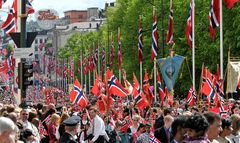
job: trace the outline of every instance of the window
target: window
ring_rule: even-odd
[[[35,44],[38,44],[38,39],[35,39]]]
[[[78,18],[81,19],[83,18],[83,15],[78,15]]]
[[[38,46],[36,44],[35,49],[35,51],[38,51]]]
[[[43,39],[40,39],[40,43],[43,43]]]
[[[39,59],[39,55],[37,54],[35,54],[35,58],[36,60]]]

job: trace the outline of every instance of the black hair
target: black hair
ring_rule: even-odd
[[[222,129],[224,129],[226,127],[230,127],[232,125],[232,121],[229,119],[223,118],[222,121]]]
[[[204,134],[207,130],[209,126],[209,124],[207,120],[203,115],[199,114],[194,114],[196,115],[193,115],[186,120],[184,127],[187,128],[192,129],[196,131],[196,133],[200,133],[200,135],[204,135]]]
[[[184,116],[180,116],[182,115],[179,116],[176,118],[174,120],[171,127],[171,132],[173,136],[174,137],[177,133],[178,127],[184,128],[184,124],[185,124],[187,118]]]
[[[171,113],[172,112],[172,108],[167,108],[165,109],[164,110],[164,116],[165,116]]]

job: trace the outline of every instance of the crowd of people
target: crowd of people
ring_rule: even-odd
[[[148,107],[143,110],[139,110],[137,106],[132,102],[125,104],[113,104],[109,109],[104,112],[100,112],[97,106],[89,103],[86,108],[82,109],[62,106],[56,106],[53,104],[46,105],[41,103],[32,104],[27,107],[20,107],[13,104],[0,104],[0,143],[159,143],[157,142],[166,143],[240,143],[240,124],[239,103],[233,101],[231,108],[226,114],[226,116],[222,116],[216,113],[208,111],[207,107],[192,106],[194,107],[188,107],[184,105],[179,101],[174,101],[173,106],[162,107],[157,104],[153,107]]]

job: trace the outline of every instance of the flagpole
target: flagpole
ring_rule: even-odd
[[[89,79],[88,90],[88,94],[90,94],[90,90],[91,78],[91,74],[90,76],[91,71],[89,71]]]
[[[142,89],[142,61],[140,61],[140,89]]]
[[[80,54],[80,62],[81,60],[80,68],[81,72],[80,70],[81,76],[81,85],[83,82],[83,66],[82,62],[83,64],[83,59],[82,54],[83,56],[82,51],[81,49]]]
[[[192,83],[193,85],[193,89],[195,92],[195,14],[194,16],[195,12],[195,4],[194,0],[192,0],[192,8],[193,6],[192,11],[192,71],[193,77],[192,81],[193,79]]]
[[[99,50],[100,52],[99,47],[99,42],[98,44],[98,48],[97,46],[98,50],[98,76],[100,76],[100,54]],[[97,78],[98,78],[98,77],[97,76]],[[94,80],[95,80],[95,79],[94,78]]]
[[[156,89],[156,58],[154,58],[154,98],[155,102],[157,102]]]
[[[119,67],[119,81],[121,84],[121,69]]]
[[[222,11],[222,0],[220,0],[220,71],[221,79],[223,79],[223,26]]]

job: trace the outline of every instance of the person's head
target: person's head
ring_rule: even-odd
[[[199,114],[194,114],[196,115],[193,115],[187,119],[184,125],[184,126],[187,130],[187,135],[191,138],[195,138],[200,137],[205,135],[208,129],[209,125],[207,120],[203,115]]]
[[[179,117],[175,118],[172,124],[171,128],[171,132],[173,136],[176,140],[177,137],[179,142],[183,140],[185,133],[186,135],[186,130],[184,126],[184,125],[186,121],[186,117],[182,116],[177,116]]]
[[[164,116],[164,127],[166,128],[170,128],[172,124],[172,123],[174,120],[174,119],[171,115],[168,115]]]
[[[24,122],[28,120],[29,116],[29,109],[22,109],[20,113],[20,119]]]
[[[39,127],[39,121],[40,123],[39,118],[33,118],[31,123],[35,125],[37,127]]]
[[[146,124],[145,127],[145,131],[148,133],[150,133],[151,129],[151,124]]]
[[[62,124],[64,120],[68,119],[70,116],[66,113],[62,113],[61,117],[60,118],[60,122],[58,123]]]
[[[223,118],[222,121],[222,131],[220,133],[221,138],[222,137],[228,136],[232,133],[233,127],[232,129],[232,124],[231,120]]]
[[[95,117],[97,114],[97,108],[95,107],[91,107],[89,110],[89,115],[91,119],[95,118]]]
[[[4,117],[0,117],[0,139],[1,143],[15,143],[16,137],[16,133],[17,129],[16,126],[12,120],[8,118]]]
[[[60,116],[59,115],[54,113],[55,114],[52,114],[50,122],[51,124],[58,125],[60,120]]]
[[[233,130],[232,133],[236,135],[240,130],[240,115],[238,114],[233,114],[231,117]]]
[[[209,124],[209,128],[207,132],[208,138],[211,142],[214,138],[215,139],[220,135],[218,134],[222,131],[222,127],[221,127],[222,125],[221,118],[218,114],[211,112],[207,112],[203,114],[204,116],[207,120]]]
[[[132,118],[133,124],[136,125],[139,123],[140,117],[139,115],[134,115]]]
[[[28,129],[25,129],[22,133],[23,139],[27,141],[33,141],[34,140],[34,136],[32,130]]]
[[[145,130],[145,125],[141,123],[140,124],[138,128],[138,132],[143,133]]]
[[[165,109],[164,110],[164,116],[171,115],[173,110],[171,109],[173,108],[167,108]]]
[[[16,113],[14,112],[10,112],[12,113],[9,113],[7,117],[11,119],[14,123],[17,123],[18,118]]]
[[[65,131],[73,135],[75,135],[79,133],[80,131],[80,117],[78,116],[73,116],[69,118],[65,120],[64,120],[63,124],[65,125]]]
[[[124,117],[129,115],[130,113],[130,112],[129,108],[125,108],[123,111],[123,115]]]

